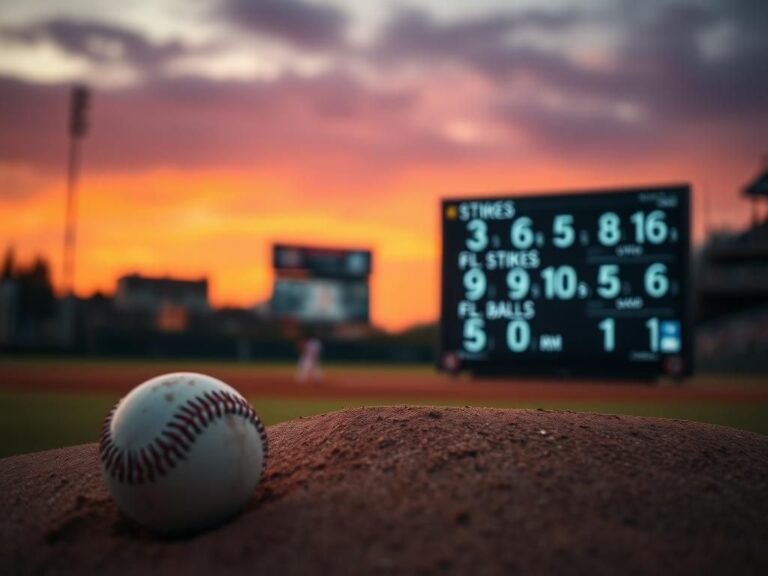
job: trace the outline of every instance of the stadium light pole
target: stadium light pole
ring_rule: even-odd
[[[72,296],[74,292],[75,266],[76,228],[77,213],[76,208],[76,192],[79,173],[80,157],[80,145],[87,132],[87,111],[91,94],[86,86],[75,86],[72,91],[71,96],[69,131],[69,147],[67,193],[66,198],[66,216],[64,240],[63,269],[63,285],[65,296]]]

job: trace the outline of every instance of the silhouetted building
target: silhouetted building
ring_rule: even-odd
[[[696,281],[698,296],[698,316],[700,320],[706,320],[746,310],[768,307],[768,219],[760,219],[758,202],[762,199],[768,199],[768,170],[766,170],[742,190],[744,196],[751,199],[754,204],[752,226],[741,233],[727,234],[723,233],[712,235],[703,247],[700,256]]]
[[[188,280],[169,278],[154,278],[133,274],[119,278],[115,300],[116,305],[120,310],[159,312],[163,307],[170,305],[177,306],[191,312],[207,312],[210,308],[208,301],[208,279]]]
[[[132,274],[119,278],[115,299],[115,305],[118,311],[145,315],[151,317],[153,325],[159,330],[165,332],[182,332],[187,329],[191,316],[205,314],[211,310],[208,300],[208,280],[204,278],[199,280],[187,280],[171,278],[153,278]]]
[[[763,171],[763,172],[744,188],[743,193],[746,197],[750,199],[752,203],[752,221],[753,227],[759,225],[761,219],[759,212],[761,201],[768,201],[768,166]],[[768,221],[768,214],[762,219]]]
[[[3,277],[0,277],[0,346],[14,343],[16,338],[18,299],[18,286],[12,277]]]

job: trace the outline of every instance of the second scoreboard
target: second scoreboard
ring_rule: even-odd
[[[661,374],[680,376],[691,373],[690,323],[688,317],[689,187],[673,186],[559,195],[449,199],[442,201],[442,285],[440,359],[443,368],[496,373],[547,373],[652,377]]]

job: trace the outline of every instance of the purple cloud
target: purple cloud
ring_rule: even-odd
[[[485,103],[501,122],[528,131],[534,140],[558,149],[572,145],[592,147],[658,145],[679,131],[688,131],[693,123],[739,122],[748,130],[747,122],[764,130],[768,121],[768,33],[768,6],[758,0],[737,0],[732,3],[715,2],[691,4],[680,2],[652,5],[627,2],[621,10],[610,11],[586,4],[577,12],[543,13],[537,10],[512,14],[494,14],[467,20],[443,23],[422,12],[406,11],[393,18],[381,36],[373,57],[394,66],[400,61],[419,61],[424,68],[450,62],[485,77],[496,88],[490,102]],[[529,43],[508,41],[522,31],[555,34],[578,33],[584,26],[597,23],[612,30],[620,40],[613,50],[614,67],[603,69],[583,66],[567,52],[540,48]],[[552,91],[567,101],[591,101],[598,111],[584,115],[577,107],[543,107],[534,91],[522,96],[515,90],[517,80],[534,81],[541,91]],[[714,59],[701,48],[705,36],[725,29],[731,33],[720,57]],[[629,105],[642,114],[638,122],[623,122],[610,112],[620,105]],[[598,113],[602,103],[607,113]]]
[[[328,5],[314,4],[298,0],[227,0],[221,4],[221,12],[231,23],[254,33],[266,35],[303,49],[326,49],[339,47],[344,44],[344,37],[347,20],[346,14],[338,9]]]
[[[209,50],[209,46],[192,48],[176,41],[161,43],[150,42],[143,34],[117,26],[93,22],[56,19],[20,27],[0,29],[0,38],[5,38],[17,43],[32,43],[43,40],[48,40],[65,53],[82,58],[96,64],[121,63],[131,65],[145,75],[155,74],[163,65],[180,56],[203,53]]]

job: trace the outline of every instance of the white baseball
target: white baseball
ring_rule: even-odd
[[[190,533],[220,523],[240,512],[253,493],[266,467],[267,453],[266,431],[252,407],[234,388],[217,379],[197,373],[172,373],[153,378],[136,387],[109,412],[103,426],[100,447],[103,476],[110,493],[124,514],[153,531],[167,534]]]

